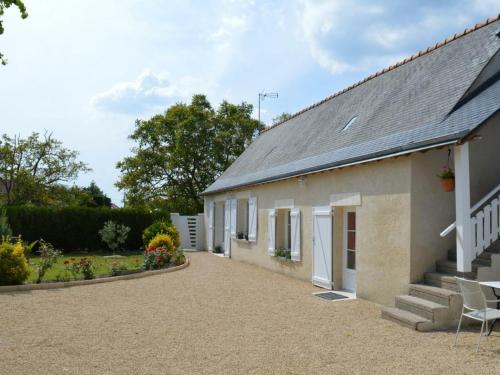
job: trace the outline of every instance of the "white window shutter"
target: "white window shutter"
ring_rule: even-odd
[[[269,255],[274,256],[275,252],[275,246],[276,224],[276,210],[274,209],[269,209],[268,214],[268,253]]]
[[[290,212],[291,220],[290,225],[291,223],[291,261],[301,261],[301,249],[300,226],[300,208],[292,208]]]
[[[227,257],[231,256],[230,255],[231,241],[230,234],[231,228],[230,230],[231,224],[231,200],[227,200],[225,201],[224,212],[224,255]]]
[[[215,202],[211,201],[208,204],[208,251],[212,251],[214,247],[214,220]]]
[[[258,213],[257,206],[257,198],[255,197],[250,197],[248,203],[249,212],[248,213],[249,217],[248,218],[248,240],[254,242],[256,242],[257,238],[257,217]]]
[[[232,238],[236,238],[236,230],[237,210],[237,200],[235,199],[231,199],[231,209],[230,220],[231,220],[230,224],[231,236]]]

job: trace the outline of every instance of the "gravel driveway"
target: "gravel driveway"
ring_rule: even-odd
[[[474,353],[477,331],[462,334],[458,349],[452,348],[453,332],[417,333],[381,319],[379,306],[362,300],[333,302],[314,297],[311,293],[318,290],[307,283],[273,273],[257,267],[203,253],[190,253],[192,264],[184,270],[140,279],[46,291],[38,291],[13,294],[0,294],[0,374],[170,374],[193,373],[227,374],[242,373],[268,374],[273,373],[385,374],[500,373],[500,332],[493,333],[483,344],[480,354]]]

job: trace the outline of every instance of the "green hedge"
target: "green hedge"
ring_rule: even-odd
[[[124,246],[125,250],[136,250],[142,247],[142,230],[158,219],[169,219],[169,215],[165,212],[150,213],[140,209],[120,208],[116,209],[75,207],[63,208],[52,208],[25,206],[17,206],[15,207],[7,207],[7,213],[8,221],[12,229],[13,235],[22,235],[23,240],[34,241],[42,238],[51,243],[57,248],[66,251],[87,250],[91,251],[107,249],[106,245],[102,242],[98,233],[106,221],[110,220],[131,227],[128,238]]]

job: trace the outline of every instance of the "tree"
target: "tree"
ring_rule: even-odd
[[[136,120],[136,129],[130,137],[138,145],[132,149],[133,156],[127,157],[116,165],[122,173],[120,179],[116,184],[118,188],[126,192],[126,205],[160,207],[184,213],[196,213],[204,209],[199,194],[223,172],[244,150],[258,133],[263,129],[264,125],[251,117],[253,106],[244,102],[238,105],[223,101],[218,109],[214,110],[204,95],[194,95],[190,104],[179,103],[172,106],[165,112],[145,121]]]
[[[90,207],[112,207],[112,202],[110,198],[104,194],[104,193],[97,185],[93,180],[88,187],[82,188],[82,191],[90,197],[90,201],[86,202],[81,202],[81,204]]]
[[[53,138],[51,133],[46,133],[42,136],[38,133],[32,133],[29,137],[24,139],[18,136],[12,138],[5,134],[0,139],[0,200],[9,205],[30,203],[41,206],[50,196],[52,191],[63,183],[75,180],[80,173],[90,171],[86,164],[77,160],[78,152],[63,147],[60,141]]]
[[[272,119],[273,124],[277,124],[278,123],[283,122],[291,118],[293,116],[289,113],[287,113],[285,112],[280,115]]]
[[[1,18],[4,14],[5,10],[13,5],[17,7],[19,10],[21,14],[21,18],[24,19],[28,17],[28,14],[25,6],[22,0],[0,0],[0,18]],[[6,65],[7,61],[4,57],[4,56],[0,51],[0,62],[2,65]],[[0,34],[1,36],[4,32],[3,21],[0,19]]]

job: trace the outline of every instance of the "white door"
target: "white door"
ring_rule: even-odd
[[[343,247],[343,288],[354,292],[356,289],[356,213],[354,209],[346,209],[344,215],[344,224]]]
[[[226,200],[224,207],[224,255],[228,257],[230,256],[231,238],[231,202],[230,200]]]
[[[312,281],[314,285],[328,289],[332,289],[332,215],[330,206],[324,207],[313,207],[313,272]]]

